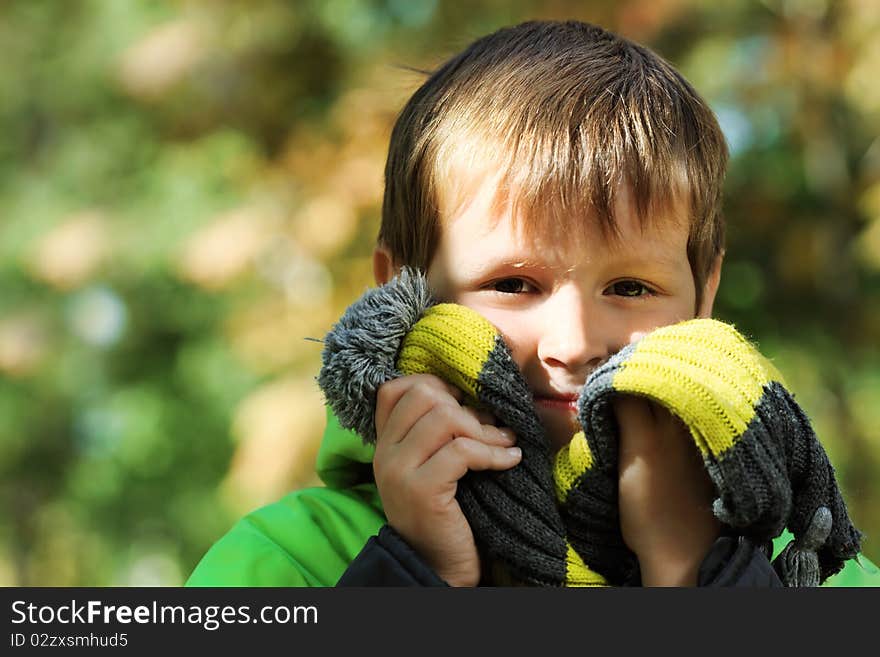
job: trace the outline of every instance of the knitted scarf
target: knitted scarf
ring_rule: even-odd
[[[581,428],[566,446],[553,455],[534,407],[532,394],[497,329],[478,313],[460,305],[434,303],[423,274],[405,268],[391,282],[368,291],[348,309],[325,338],[318,383],[342,426],[357,432],[366,443],[376,443],[374,419],[377,388],[390,379],[414,373],[432,373],[463,390],[468,405],[488,410],[515,433],[523,455],[520,464],[506,471],[469,471],[459,482],[456,498],[472,529],[484,560],[499,566],[518,583],[546,586],[597,586],[635,584],[639,582],[638,561],[622,539],[617,506],[618,432],[611,401],[615,394],[636,394],[665,406],[688,427],[717,493],[713,512],[730,530],[766,545],[787,527],[795,538],[773,563],[787,586],[817,586],[859,553],[861,534],[851,523],[828,457],[776,369],[732,327],[714,320],[693,320],[655,330],[618,352],[590,375],[578,398],[578,418]]]

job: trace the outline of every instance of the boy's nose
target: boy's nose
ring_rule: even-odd
[[[559,290],[543,305],[543,332],[538,345],[538,355],[541,361],[551,367],[565,367],[580,378],[596,367],[610,355],[611,351],[607,336],[609,327],[605,326],[597,308],[591,308],[588,301],[575,285]]]

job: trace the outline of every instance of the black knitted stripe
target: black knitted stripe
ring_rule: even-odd
[[[581,414],[589,414],[593,421],[584,425],[586,439],[593,455],[593,466],[578,478],[568,493],[561,511],[572,545],[587,565],[604,576],[613,585],[621,585],[630,581],[637,566],[635,555],[626,546],[620,530],[618,505],[617,442],[618,428],[611,406],[611,383],[618,366],[613,364],[591,376],[589,399],[582,400]]]
[[[509,351],[499,337],[482,368],[477,385],[480,402],[492,412],[502,425],[510,427],[517,436],[524,457],[517,467],[501,472],[469,472],[459,483],[458,501],[474,532],[475,539],[483,551],[505,563],[511,574],[526,582],[545,585],[561,585],[565,580],[565,527],[556,504],[546,438],[543,427],[531,403],[532,395]]]
[[[613,380],[619,369],[636,349],[637,344],[630,344],[615,354],[591,374],[582,391],[578,404],[578,420],[585,433],[585,437],[592,453],[594,461],[593,468],[617,479],[619,432],[611,404],[611,396],[616,392],[613,387]]]
[[[564,524],[554,501],[550,499],[531,482],[525,469],[519,467],[504,471],[469,472],[460,482],[475,499],[482,511],[491,521],[486,528],[474,528],[478,541],[488,545],[498,543],[502,544],[502,553],[493,547],[493,553],[507,563],[512,573],[515,569],[522,580],[524,572],[529,573],[528,581],[545,585],[558,585],[557,577],[564,579],[566,551]],[[516,535],[521,543],[528,546],[532,553],[525,559],[512,557],[512,551],[517,545],[506,552],[508,558],[504,558],[503,541],[495,534]],[[548,560],[553,566],[541,566],[539,571],[531,573],[532,566],[528,562],[543,562]],[[459,496],[459,501],[466,516],[470,514]],[[541,458],[540,453],[531,458]],[[473,527],[476,523],[469,518]],[[524,460],[530,457],[524,453]]]
[[[625,544],[620,530],[618,506],[618,428],[611,405],[612,386],[614,375],[631,352],[632,348],[625,348],[591,374],[579,400],[579,419],[593,458],[593,465],[574,482],[561,509],[571,545],[590,568],[601,574],[613,585],[621,585],[631,581],[638,566],[635,556]]]
[[[508,348],[499,334],[495,340],[495,345],[488,355],[478,378],[478,393],[481,401],[490,406],[498,419],[505,425],[517,429],[518,443],[521,447],[524,443],[541,450],[546,454],[549,448],[543,426],[534,409],[532,393],[514,360]],[[552,476],[549,481],[549,491],[553,489]]]
[[[535,517],[530,508],[517,503],[513,497],[508,496],[499,501],[496,487],[492,485],[467,485],[465,493],[457,498],[467,517],[466,506],[473,504],[472,517],[468,517],[475,534],[482,537],[481,543],[490,556],[502,560],[506,565],[512,576],[525,583],[547,586],[560,586],[565,584],[566,564],[566,546],[564,537]],[[484,523],[490,531],[478,531],[477,523]],[[474,476],[469,484],[485,473],[470,473]],[[490,483],[491,479],[483,477],[481,483]]]
[[[624,543],[620,528],[616,502],[617,496],[616,486],[610,486],[608,478],[601,474],[588,471],[579,481],[578,485],[570,491],[561,511],[569,531],[569,540],[572,546],[591,569],[603,575],[611,585],[622,585],[631,581],[638,564],[635,556]],[[608,514],[609,500],[614,500],[614,513]]]
[[[535,505],[536,512],[550,525],[557,528],[561,536],[565,530],[556,506],[555,493],[549,449],[544,429],[534,408],[532,394],[506,346],[499,336],[478,378],[478,393],[481,402],[487,406],[503,426],[511,428],[517,436],[517,444],[523,452],[522,461],[515,468],[499,473],[497,478],[505,483],[505,487],[526,499]]]
[[[758,544],[779,536],[785,526],[792,507],[792,493],[787,471],[785,453],[782,442],[784,436],[763,421],[763,417],[771,417],[776,413],[777,399],[773,392],[767,388],[755,408],[755,413],[745,432],[737,438],[732,446],[714,459],[708,458],[706,462],[707,469],[728,516],[725,520],[733,527],[742,532]],[[785,430],[794,433],[799,433],[802,428],[788,425]]]
[[[484,471],[483,476],[494,481],[503,494],[522,504],[531,510],[532,514],[545,526],[546,530],[562,537],[566,531],[554,498],[549,498],[544,491],[540,489],[534,481],[526,468],[518,466],[505,471]],[[529,454],[535,450],[528,449],[523,452],[523,459],[531,458],[536,459],[541,458],[543,454]]]
[[[777,537],[787,524],[796,537],[803,533],[818,507],[824,505],[831,511],[833,522],[831,536],[818,553],[823,580],[841,569],[844,562],[859,553],[861,535],[851,522],[828,457],[818,441],[804,412],[780,382],[772,382],[766,386],[746,430],[731,447],[716,458],[706,458],[706,466],[727,514],[726,521],[757,543]],[[608,492],[608,480],[617,469],[617,430],[610,402],[614,375],[628,354],[623,350],[592,375],[582,397],[579,417],[594,458],[594,466],[574,486],[562,511],[573,545],[587,564],[603,574],[613,584],[620,582],[606,565],[619,558],[620,551],[612,534],[613,525],[599,520],[609,517],[601,505],[613,499],[616,518],[616,495]]]
[[[816,508],[822,504],[831,511],[833,524],[830,536],[818,553],[821,572],[823,579],[839,571],[847,560],[856,556],[860,549],[862,534],[852,525],[845,502],[837,485],[834,469],[813,430],[807,416],[788,391],[780,383],[772,382],[767,388],[763,399],[756,409],[756,413],[771,430],[772,434],[786,437],[783,446],[788,477],[791,482],[793,494],[793,509],[787,524],[796,537],[805,531]]]
[[[768,432],[771,428],[776,436],[784,435],[793,429],[786,424],[790,420],[777,418],[781,425],[768,425],[761,419],[776,414],[777,394],[765,394],[756,408],[756,413],[743,435],[718,460],[706,459],[707,470],[731,519],[731,525],[759,542],[778,536],[785,524],[791,507],[791,492],[784,454],[778,438],[773,440]],[[618,431],[611,403],[614,394],[613,379],[620,366],[633,349],[626,348],[592,374],[580,403],[580,420],[594,458],[594,467],[577,482],[575,489],[596,491],[610,479],[616,480],[618,465]],[[620,582],[603,570],[604,564],[619,558],[622,548],[614,549],[615,544],[612,524],[607,522],[596,529],[612,547],[603,549],[596,548],[598,538],[583,548],[595,552],[590,557],[582,555],[586,562],[607,577],[612,584]],[[585,496],[578,493],[571,500],[562,511],[566,524],[570,529],[575,523],[571,518],[582,513],[574,509],[586,503]],[[617,517],[617,490],[611,498],[609,493],[600,494],[596,504],[613,503],[613,517]],[[584,515],[582,522],[611,515],[600,508]],[[569,533],[581,533],[581,529]]]

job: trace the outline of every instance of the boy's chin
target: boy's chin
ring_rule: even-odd
[[[537,408],[538,415],[545,429],[547,437],[552,453],[555,453],[568,444],[576,433],[580,430],[576,417],[573,413],[566,413],[558,411],[549,411],[545,409]]]

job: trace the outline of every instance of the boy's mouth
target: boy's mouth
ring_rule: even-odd
[[[536,406],[547,409],[556,410],[568,411],[574,414],[577,414],[577,406],[578,394],[567,394],[565,395],[541,396],[537,394],[534,398]]]

